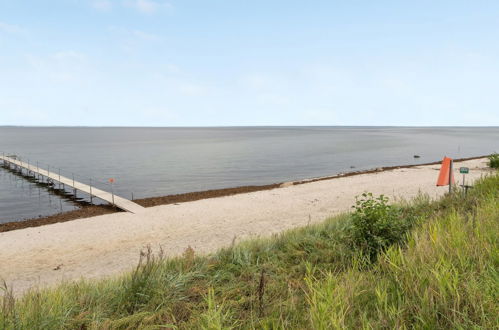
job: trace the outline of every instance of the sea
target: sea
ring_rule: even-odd
[[[333,175],[343,172],[364,170],[384,166],[415,164],[437,161],[446,156],[457,158],[479,156],[499,152],[499,127],[213,127],[207,128],[61,127],[0,127],[0,154],[15,155],[22,160],[43,168],[108,191],[112,189],[116,194],[126,198],[142,198],[222,188],[252,185],[260,185]],[[0,223],[30,219],[76,209],[81,205],[70,198],[59,195],[39,184],[0,166]],[[80,195],[81,200],[88,200],[88,196]]]

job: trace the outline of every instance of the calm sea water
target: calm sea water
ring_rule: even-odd
[[[330,175],[346,171],[367,169],[382,166],[422,163],[439,160],[445,155],[457,158],[488,154],[499,150],[499,127],[489,128],[414,128],[372,127],[262,127],[202,128],[38,128],[0,127],[0,153],[15,154],[32,163],[39,162],[40,167],[49,167],[54,172],[61,170],[61,174],[88,183],[91,177],[94,184],[103,189],[111,189],[106,183],[110,177],[115,179],[114,189],[117,194],[127,198],[140,198],[244,185],[256,185]],[[74,203],[50,193],[44,188],[0,167],[0,222],[15,221],[77,208]],[[414,154],[421,155],[418,159],[413,159]]]

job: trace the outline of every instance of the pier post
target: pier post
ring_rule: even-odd
[[[91,204],[93,200],[92,196],[93,198],[92,193],[92,180],[90,177],[90,202]]]

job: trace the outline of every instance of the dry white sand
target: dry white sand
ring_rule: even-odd
[[[232,196],[208,199],[179,204],[153,207],[140,214],[118,213],[2,233],[0,233],[0,275],[18,294],[31,287],[51,285],[62,280],[72,280],[80,278],[99,278],[129,270],[137,264],[140,250],[150,244],[154,251],[161,245],[167,255],[181,254],[189,245],[198,253],[207,253],[230,244],[235,237],[239,240],[254,236],[265,236],[292,228],[323,220],[328,217],[349,210],[356,196],[365,191],[387,195],[392,198],[413,198],[420,191],[434,197],[444,194],[449,188],[435,186],[440,165],[429,165],[333,179]],[[470,168],[467,183],[489,172],[484,158],[455,164],[455,168],[466,166]],[[456,170],[456,180],[461,181],[461,177]]]

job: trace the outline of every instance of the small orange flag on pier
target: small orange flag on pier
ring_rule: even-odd
[[[449,173],[451,169],[451,163],[452,159],[447,157],[444,157],[437,182],[436,186],[444,186],[449,185]],[[454,176],[451,172],[452,182],[453,185],[455,183]]]

